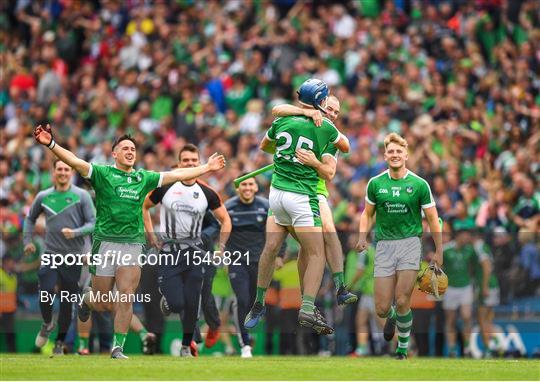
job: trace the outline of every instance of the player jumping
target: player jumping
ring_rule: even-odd
[[[256,300],[245,321],[245,328],[253,328],[264,315],[264,297],[273,275],[275,258],[290,229],[293,233],[308,256],[303,279],[302,305],[299,314],[299,323],[304,326],[313,328],[318,333],[330,334],[333,330],[315,308],[314,301],[320,286],[325,266],[324,245],[317,193],[318,173],[314,168],[304,165],[297,157],[310,149],[319,160],[330,142],[343,151],[348,151],[348,141],[335,127],[330,120],[325,119],[320,127],[316,127],[311,119],[304,116],[289,116],[276,119],[267,133],[260,146],[262,150],[274,154],[274,172],[270,189],[269,202],[276,225],[268,218],[266,241],[259,263]],[[303,83],[298,93],[303,108],[322,108],[321,104],[326,101],[328,94],[328,87],[323,81],[311,79]]]
[[[329,195],[326,185],[326,180],[330,180],[335,176],[337,161],[337,150],[334,145],[330,144],[324,152],[320,162],[311,151],[303,152],[298,155],[298,159],[304,164],[315,168],[319,175],[319,180],[317,186],[317,193],[319,204],[323,232],[326,260],[332,272],[333,279],[336,290],[336,296],[338,305],[347,304],[351,304],[357,301],[358,297],[345,288],[343,265],[344,265],[342,247],[337,234],[333,219],[333,216],[327,199]],[[272,110],[273,115],[277,117],[296,115],[302,115],[312,118],[317,126],[321,126],[323,119],[322,113],[319,110],[302,108],[293,105],[286,104],[275,106]],[[339,116],[340,108],[340,103],[336,96],[332,95],[328,97],[326,109],[326,115],[334,124]],[[305,269],[305,256],[301,248],[298,258],[298,264],[300,268],[300,280],[302,280]]]

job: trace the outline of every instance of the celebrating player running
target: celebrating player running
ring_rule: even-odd
[[[74,169],[83,177],[89,180],[96,193],[96,224],[93,239],[92,253],[102,257],[110,253],[116,253],[119,257],[113,262],[105,262],[98,267],[90,267],[93,274],[92,285],[94,290],[106,295],[116,287],[120,295],[129,296],[134,295],[139,282],[141,271],[141,255],[146,241],[142,213],[142,206],[146,195],[157,187],[197,177],[207,172],[219,170],[225,166],[225,158],[217,153],[211,156],[207,164],[192,168],[182,168],[159,173],[142,169],[135,170],[136,152],[136,141],[127,134],[117,138],[112,147],[112,155],[115,161],[115,166],[91,164],[79,158],[70,151],[57,144],[54,140],[50,126],[43,127],[39,125],[34,131],[35,138],[39,143],[48,147],[55,156]],[[132,298],[120,299],[116,310],[114,328],[114,342],[110,357],[119,359],[127,358],[122,352],[132,315]],[[88,290],[79,309],[79,317],[84,323],[89,317],[90,309],[102,310],[113,310],[114,304],[108,301],[100,301],[92,298],[92,294]]]
[[[357,247],[360,251],[368,248],[367,236],[376,218],[375,229],[376,250],[374,274],[375,278],[375,301],[376,311],[379,317],[387,318],[384,330],[384,337],[389,342],[394,336],[396,321],[398,328],[398,348],[396,352],[396,359],[406,359],[409,339],[413,319],[410,307],[410,298],[417,278],[421,257],[422,211],[424,212],[434,239],[436,250],[433,260],[438,266],[443,265],[441,229],[438,220],[438,215],[430,188],[427,182],[406,168],[408,156],[406,140],[395,133],[390,133],[384,140],[384,158],[388,165],[388,170],[370,179],[367,186],[366,205],[360,219],[360,235]],[[397,310],[392,304],[395,297]]]

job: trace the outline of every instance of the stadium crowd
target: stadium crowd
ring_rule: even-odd
[[[447,230],[460,225],[481,231],[493,249],[495,272],[501,286],[502,302],[540,293],[540,191],[540,3],[534,0],[404,1],[357,0],[335,5],[331,2],[257,1],[134,1],[20,1],[0,3],[0,42],[2,65],[0,84],[0,257],[17,259],[11,270],[19,271],[19,292],[37,293],[36,258],[22,257],[21,225],[37,192],[51,186],[50,171],[52,156],[32,139],[32,127],[47,120],[55,127],[55,139],[89,162],[110,163],[112,138],[130,132],[140,144],[138,160],[143,168],[159,171],[175,165],[178,150],[187,143],[196,143],[205,159],[217,150],[227,157],[228,167],[205,180],[225,198],[235,195],[232,179],[270,163],[271,158],[257,147],[273,118],[270,111],[274,105],[295,100],[295,89],[310,76],[324,80],[342,104],[337,126],[351,141],[351,154],[339,158],[336,177],[328,184],[335,221],[347,254],[352,248],[364,200],[367,180],[384,169],[381,146],[383,136],[395,131],[408,140],[411,150],[407,166],[429,182]],[[262,193],[267,191],[271,172],[258,177]],[[85,185],[79,177],[75,184]]]

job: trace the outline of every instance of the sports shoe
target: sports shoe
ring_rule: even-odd
[[[250,329],[254,328],[264,316],[265,315],[266,307],[259,302],[255,302],[246,317],[244,323],[245,328]]]
[[[39,348],[41,348],[47,344],[48,340],[49,337],[52,331],[54,330],[55,326],[54,322],[51,321],[49,324],[45,323],[42,324],[41,328],[36,337],[35,342],[35,346]]]
[[[77,311],[79,320],[82,322],[87,322],[90,316],[90,308],[86,303],[83,297],[83,299],[79,306]],[[83,291],[83,295],[86,296],[86,294],[91,292],[93,290],[89,287],[85,287]]]
[[[78,351],[79,356],[80,355],[85,356],[90,355],[90,352],[88,348],[84,348]]]
[[[123,352],[123,348],[118,346],[116,347],[114,347],[111,352],[111,358],[114,359],[129,359]]]
[[[400,352],[396,352],[395,359],[398,360],[407,360],[407,354],[402,353]]]
[[[160,300],[160,309],[161,311],[164,316],[169,316],[171,313],[168,303],[164,296],[162,296]]]
[[[54,357],[59,356],[64,356],[64,345],[62,341],[57,340],[55,343],[55,347],[54,345],[52,356]]]
[[[386,320],[383,330],[383,335],[385,340],[389,342],[390,341],[394,338],[395,332],[395,328],[396,320],[392,318],[388,317]]]
[[[190,352],[193,357],[198,357],[198,349],[197,344],[196,342],[192,340],[189,347],[190,348]]]
[[[157,338],[155,334],[150,332],[148,332],[144,337],[143,341],[142,342],[143,350],[143,354],[147,355],[151,355],[155,353],[156,343]]]
[[[192,354],[191,346],[186,346],[182,345],[181,348],[180,353],[180,357],[186,357],[190,358],[194,357]]]
[[[241,349],[241,358],[252,358],[253,356],[252,354],[252,350],[251,346],[247,345],[244,345]]]
[[[338,305],[343,305],[355,303],[357,300],[358,302],[358,297],[354,294],[346,289],[342,285],[338,290],[336,294],[336,297]]]
[[[328,335],[334,333],[334,329],[326,323],[321,313],[316,309],[310,313],[300,310],[298,318],[298,321],[300,325],[305,327],[312,328],[317,334],[321,335]]]
[[[215,329],[213,329],[209,328],[205,339],[205,346],[206,348],[210,348],[214,346],[217,342],[219,338],[220,333],[219,331],[219,327]]]

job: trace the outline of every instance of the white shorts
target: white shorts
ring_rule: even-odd
[[[418,271],[420,268],[420,263],[422,252],[422,245],[419,237],[410,237],[405,239],[393,240],[381,240],[377,242],[375,260],[374,277],[386,277],[394,275],[396,271],[405,270],[414,270]]]
[[[90,268],[90,272],[95,275],[98,276],[114,277],[117,269],[123,266],[137,266],[142,267],[144,254],[143,253],[143,244],[135,243],[115,243],[102,241],[100,242],[95,242],[93,249],[94,260],[95,262]]]
[[[360,298],[360,301],[358,305],[358,310],[364,310],[369,312],[370,313],[375,313],[375,308],[374,299],[372,295],[368,295],[362,294]]]
[[[489,288],[488,295],[489,296],[485,297],[481,296],[479,299],[479,303],[481,306],[490,307],[495,307],[499,305],[500,305],[500,289],[498,288]],[[478,293],[481,293],[481,290],[479,290]]]
[[[318,201],[317,197],[277,189],[270,186],[269,201],[269,206],[276,223],[282,226],[307,227],[321,227],[321,222]]]
[[[457,287],[448,287],[443,299],[443,310],[455,310],[459,307],[465,305],[473,305],[473,289],[472,285],[468,285],[470,286],[455,288]]]

